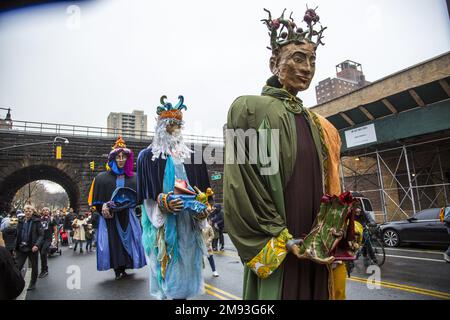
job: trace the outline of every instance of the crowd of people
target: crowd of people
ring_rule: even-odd
[[[28,260],[31,267],[31,280],[26,291],[35,290],[38,278],[43,278],[49,275],[48,258],[54,251],[58,251],[59,245],[66,245],[75,252],[79,249],[79,253],[90,252],[95,252],[98,232],[100,215],[93,205],[89,213],[77,214],[71,207],[67,212],[63,210],[57,210],[51,211],[47,206],[39,210],[29,204],[24,206],[23,210],[18,209],[0,215],[0,277],[5,285],[0,287],[0,300],[7,299],[13,299],[20,295],[24,288],[26,268],[25,264]],[[220,276],[216,269],[213,254],[220,245],[220,251],[224,251],[223,229],[224,225],[222,207],[217,203],[203,230],[204,241],[208,253],[207,257],[214,277]]]
[[[35,290],[38,278],[45,278],[49,274],[48,257],[59,249],[59,245],[68,245],[69,249],[76,251],[78,246],[82,254],[84,247],[87,253],[95,251],[99,214],[93,208],[90,212],[83,214],[77,214],[71,207],[67,212],[63,210],[57,210],[51,211],[47,206],[38,211],[32,204],[27,204],[22,209],[14,210],[7,214],[0,215],[0,224],[1,270],[0,274],[3,278],[5,284],[11,283],[0,288],[0,299],[9,299],[16,298],[21,292],[24,286],[25,264],[28,260],[31,267],[31,279],[27,290]]]

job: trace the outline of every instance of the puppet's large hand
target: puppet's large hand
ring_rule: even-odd
[[[111,213],[110,209],[107,203],[104,203],[102,207],[102,214],[104,218],[109,219],[113,217]]]
[[[180,212],[183,208],[183,200],[179,199],[174,199],[170,201],[169,201],[167,205],[168,205],[170,211],[173,212]],[[167,197],[173,193],[172,191],[167,194]]]
[[[301,239],[292,239],[287,242],[286,245],[287,250],[292,253],[299,258],[300,258],[300,251],[299,244],[300,244],[304,241]]]

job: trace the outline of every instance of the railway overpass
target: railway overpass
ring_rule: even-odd
[[[12,201],[17,191],[26,184],[36,180],[50,180],[62,186],[68,195],[70,204],[77,212],[88,209],[87,200],[89,189],[93,178],[100,172],[106,170],[107,156],[118,135],[123,135],[128,147],[134,151],[136,160],[138,153],[151,143],[153,132],[144,132],[140,134],[115,131],[108,130],[104,128],[23,121],[14,121],[8,124],[3,123],[0,127],[0,210],[10,210]],[[207,168],[210,176],[217,176],[216,172],[223,173],[223,164],[213,163],[211,156],[219,157],[223,151],[223,138],[189,135],[185,135],[185,140],[192,149],[203,155],[203,159],[207,162]],[[210,181],[216,194],[215,201],[222,203],[222,179]],[[56,159],[56,146],[62,146],[62,159]],[[90,170],[90,164],[94,160],[94,170]]]

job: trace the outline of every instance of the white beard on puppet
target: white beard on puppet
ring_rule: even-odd
[[[152,160],[158,159],[160,155],[164,160],[168,154],[169,155],[175,158],[178,158],[182,160],[189,157],[193,152],[184,142],[182,134],[180,129],[175,129],[172,134],[168,133],[166,130],[168,123],[175,121],[172,119],[161,119],[157,121],[155,130],[155,134],[152,142],[149,147],[152,151],[153,155]]]

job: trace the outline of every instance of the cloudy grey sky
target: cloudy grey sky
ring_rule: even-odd
[[[266,17],[263,7],[269,8],[276,17],[285,7],[293,11],[297,23],[302,20],[306,1],[247,1],[239,0],[217,1],[196,1],[100,0],[80,4],[74,9],[67,4],[47,5],[33,9],[17,10],[0,16],[0,107],[12,107],[13,119],[106,127],[106,119],[109,112],[130,112],[134,109],[144,110],[149,116],[149,129],[153,128],[155,111],[161,95],[165,94],[174,102],[179,94],[183,94],[188,110],[185,115],[187,133],[220,136],[229,106],[238,95],[259,94],[261,87],[269,76],[268,61],[270,55],[267,29],[259,20]],[[445,0],[309,0],[309,7],[317,5],[322,24],[329,27],[325,32],[325,47],[319,47],[315,78],[310,88],[300,94],[306,106],[316,105],[314,87],[318,81],[335,74],[335,65],[344,60],[349,59],[362,63],[367,80],[372,81],[448,51],[450,47],[450,24]]]

